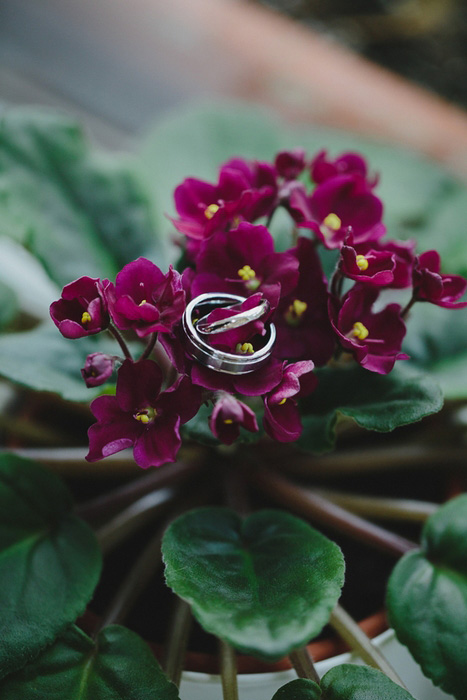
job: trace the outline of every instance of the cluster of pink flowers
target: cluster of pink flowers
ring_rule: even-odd
[[[119,342],[124,357],[92,353],[81,372],[88,386],[100,386],[117,370],[116,394],[97,397],[90,405],[97,421],[89,430],[89,460],[93,462],[132,445],[136,462],[144,468],[174,461],[181,443],[180,426],[195,416],[203,402],[213,406],[208,423],[215,438],[228,445],[239,437],[241,428],[258,433],[257,408],[262,406],[264,431],[272,438],[285,443],[300,437],[301,425],[298,399],[311,393],[317,384],[314,368],[349,356],[367,370],[381,374],[390,373],[396,361],[409,358],[402,350],[408,311],[418,300],[451,309],[467,306],[461,299],[467,284],[461,276],[441,274],[439,254],[434,250],[415,255],[415,243],[384,239],[383,204],[374,191],[379,180],[370,174],[365,160],[357,153],[347,153],[332,161],[324,151],[309,161],[299,149],[278,154],[273,163],[233,159],[221,167],[217,184],[189,178],[176,188],[174,228],[179,232],[185,268],[181,274],[171,267],[166,275],[150,260],[141,258],[124,266],[113,282],[83,277],[64,287],[61,299],[51,305],[51,317],[65,338],[76,338],[110,330]],[[187,303],[204,293],[230,293],[246,299],[237,312],[267,300],[270,310],[267,317],[212,337],[213,346],[234,354],[255,353],[268,322],[274,322],[278,338],[266,365],[248,374],[226,374],[207,367],[195,360],[187,350],[181,320]],[[278,208],[286,209],[294,225],[292,248],[278,253],[268,226]],[[324,276],[318,252],[319,247],[335,251],[339,261],[329,282]],[[137,360],[133,360],[123,337],[131,331],[148,342]],[[384,300],[390,290],[408,289],[406,306]],[[236,311],[216,309],[210,320],[222,318]]]

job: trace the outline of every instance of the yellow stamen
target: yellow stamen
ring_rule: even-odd
[[[240,278],[246,282],[247,281],[253,280],[256,276],[256,272],[248,265],[244,265],[241,269],[238,270],[238,274]]]
[[[285,319],[288,324],[292,326],[297,326],[300,322],[303,315],[306,311],[308,306],[307,303],[302,301],[296,298],[290,306],[285,314]]]
[[[147,301],[148,300],[144,299],[139,303],[139,306],[141,306],[147,303]]]
[[[145,424],[149,423],[150,419],[148,415],[144,413],[139,413],[135,416],[136,420],[137,420],[144,424]]]
[[[363,271],[367,270],[369,266],[369,263],[367,259],[364,255],[360,254],[356,256],[356,263],[360,270]]]
[[[353,334],[357,339],[362,340],[366,339],[368,337],[369,333],[368,329],[366,328],[364,324],[359,321],[353,324]]]
[[[150,407],[150,408],[140,410],[134,415],[135,419],[145,425],[152,421],[157,415],[157,412],[155,408]]]
[[[231,419],[224,419],[224,424],[228,425],[233,424],[233,420]]]
[[[278,405],[282,405],[286,403],[285,402],[288,400],[285,398],[283,398],[279,403]]]
[[[252,344],[247,342],[242,344],[238,343],[236,346],[235,351],[240,354],[252,354],[254,353],[254,349]]]
[[[212,219],[219,209],[219,205],[212,203],[205,209],[204,213],[205,217],[209,220]]]
[[[338,231],[341,227],[342,223],[340,218],[334,213],[329,213],[325,218],[322,223],[323,226],[333,231]]]
[[[81,318],[81,323],[84,324],[91,322],[92,319],[91,316],[88,311],[84,311]]]

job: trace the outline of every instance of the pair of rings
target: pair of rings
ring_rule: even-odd
[[[246,355],[238,355],[223,351],[210,345],[208,340],[212,335],[238,328],[263,317],[269,312],[270,307],[268,301],[263,298],[257,306],[220,320],[209,322],[208,317],[215,308],[229,308],[245,301],[245,297],[224,293],[207,293],[197,297],[188,304],[182,319],[182,326],[185,336],[187,350],[192,357],[205,366],[216,371],[233,375],[249,373],[263,366],[270,357],[276,338],[276,331],[273,323],[267,323],[265,327],[266,332],[262,339],[262,347],[253,353]]]

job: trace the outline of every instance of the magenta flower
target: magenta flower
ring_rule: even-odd
[[[302,173],[306,165],[305,156],[305,150],[298,148],[293,150],[280,152],[276,155],[275,162],[275,167],[279,176],[284,178],[286,180],[294,180]]]
[[[181,444],[180,427],[194,416],[200,407],[201,397],[201,390],[193,385],[187,377],[182,377],[168,390],[161,392],[163,376],[159,367],[149,359],[135,363],[126,359],[118,373],[116,396],[100,396],[91,403],[91,409],[97,421],[88,431],[90,449],[86,459],[90,462],[94,462],[127,448],[132,447],[135,461],[140,467],[158,466],[175,461],[176,455]]]
[[[274,317],[277,334],[276,345],[274,351],[275,356],[281,359],[298,360],[310,359],[318,366],[325,364],[331,357],[336,345],[336,340],[328,315],[328,298],[327,285],[314,242],[302,237],[298,241],[297,248],[291,251],[296,257],[299,263],[299,278],[296,286],[289,295],[282,297]]]
[[[350,235],[341,250],[341,256],[339,267],[342,274],[355,281],[376,286],[390,286],[394,279],[395,259],[393,254],[389,251],[384,250],[380,251],[369,248],[365,254],[357,252],[357,249],[352,246],[352,236]]]
[[[209,420],[209,425],[213,435],[223,443],[230,446],[240,435],[240,426],[251,432],[258,432],[258,425],[254,411],[245,404],[230,394],[225,392],[219,392],[214,408]]]
[[[343,348],[351,352],[359,364],[369,370],[381,374],[388,374],[392,369],[396,360],[408,359],[407,355],[399,351],[406,331],[405,325],[400,315],[401,307],[397,304],[389,304],[381,312],[373,313],[372,307],[378,296],[377,288],[360,285],[355,285],[345,296],[340,307],[337,299],[332,299],[330,303],[330,315],[333,326]]]
[[[330,178],[340,175],[356,174],[362,177],[367,183],[369,187],[373,187],[378,183],[378,178],[374,177],[368,181],[368,167],[366,161],[360,154],[352,152],[345,153],[333,160],[327,157],[327,153],[324,149],[316,155],[311,164],[310,172],[312,180],[319,184]]]
[[[458,301],[463,295],[467,287],[467,281],[462,277],[458,275],[448,275],[440,274],[441,262],[439,254],[434,249],[423,253],[416,258],[413,274],[414,298],[418,301],[426,301],[445,308],[463,308],[467,306],[467,302],[462,302]]]
[[[367,243],[363,243],[354,246],[357,254],[366,256],[371,251],[389,254],[393,257],[394,266],[392,270],[393,280],[385,286],[392,288],[403,289],[412,286],[412,273],[415,256],[414,253],[416,241],[411,240],[407,241],[393,240],[383,241],[379,240]]]
[[[274,204],[277,192],[276,173],[272,165],[256,162],[250,163],[242,159],[233,159],[220,168],[218,185],[214,185],[194,178],[189,178],[176,188],[174,195],[176,211],[179,216],[178,220],[172,220],[178,231],[193,239],[200,240],[210,237],[214,232],[225,229],[235,220],[240,221],[246,219],[252,221],[269,213]]]
[[[157,331],[168,332],[180,319],[185,309],[185,293],[183,289],[181,275],[171,267],[165,275],[155,264],[144,258],[140,258],[124,266],[117,275],[115,285],[110,284],[107,293],[110,312],[113,320],[118,328],[124,330],[134,329],[140,338]]]
[[[297,440],[301,436],[302,426],[297,401],[299,397],[309,395],[316,387],[317,379],[313,372],[314,366],[312,361],[304,361],[288,365],[284,364],[284,369],[282,379],[278,386],[265,397],[265,411],[263,420],[265,429],[269,436],[280,442],[289,442]]]
[[[290,293],[296,284],[298,277],[298,261],[290,252],[278,253],[274,252],[274,241],[268,230],[263,226],[256,226],[244,221],[237,229],[219,233],[202,244],[196,263],[196,273],[193,279],[191,292],[193,297],[206,292],[225,292],[247,297],[260,290],[274,309],[277,305],[280,295]]]
[[[115,364],[116,357],[99,352],[95,352],[87,356],[84,367],[81,371],[82,376],[85,382],[87,387],[96,387],[101,385],[107,381],[112,375]]]
[[[64,337],[74,339],[98,333],[108,327],[109,317],[107,306],[104,300],[104,291],[108,281],[84,276],[63,287],[61,299],[51,303],[50,310],[51,318]]]
[[[303,187],[296,187],[291,191],[288,208],[300,227],[311,229],[328,249],[341,248],[348,233],[352,233],[355,246],[360,243],[379,239],[385,234],[385,227],[381,221],[383,210],[382,201],[372,193],[363,178],[356,174],[334,176],[317,186],[309,198]]]

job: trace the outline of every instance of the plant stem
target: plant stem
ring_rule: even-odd
[[[410,310],[417,300],[417,297],[415,293],[414,293],[409,301],[403,310],[401,311],[400,315],[402,319],[406,318]]]
[[[101,629],[109,624],[120,623],[123,621],[150,580],[156,571],[162,564],[160,553],[163,530],[160,530],[150,541],[139,556],[132,568],[119,587],[107,610],[99,627],[95,634]]]
[[[105,525],[95,532],[101,548],[104,553],[111,551],[117,545],[163,511],[173,500],[177,492],[171,488],[164,488],[153,491],[134,502]]]
[[[75,514],[89,522],[95,523],[107,519],[115,513],[151,491],[186,480],[200,471],[200,462],[187,463],[177,462],[165,466],[133,481],[96,498],[76,506]]]
[[[164,670],[167,676],[175,685],[179,686],[181,678],[186,650],[190,633],[192,620],[191,608],[188,603],[177,597],[174,613],[170,621],[169,628],[169,633],[165,648],[165,657]]]
[[[219,654],[221,670],[221,675],[223,694],[223,700],[238,700],[238,696],[237,673],[235,652],[231,646],[226,642],[222,640],[219,640]]]
[[[329,623],[335,630],[340,637],[346,642],[353,651],[357,653],[366,664],[381,671],[394,682],[403,688],[406,687],[398,675],[378,648],[372,642],[359,626],[341,606],[337,605],[331,615]]]
[[[299,678],[305,678],[313,681],[319,685],[320,679],[315,667],[311,656],[306,646],[289,653],[289,658]]]
[[[114,325],[110,324],[108,329],[117,341],[126,359],[132,359],[132,356],[125,341],[120,333]]]
[[[324,498],[304,488],[293,484],[276,472],[259,468],[252,477],[254,484],[270,495],[297,512],[358,540],[399,557],[407,552],[417,548],[417,544],[401,536],[380,527],[346,510]]]
[[[387,498],[357,494],[349,494],[344,492],[327,489],[314,489],[314,493],[325,498],[334,503],[355,513],[369,517],[416,522],[423,522],[439,508],[439,504],[429,502],[407,499]]]
[[[157,341],[158,333],[156,332],[151,335],[149,340],[144,350],[139,359],[139,361],[143,360],[148,358],[154,348]]]

